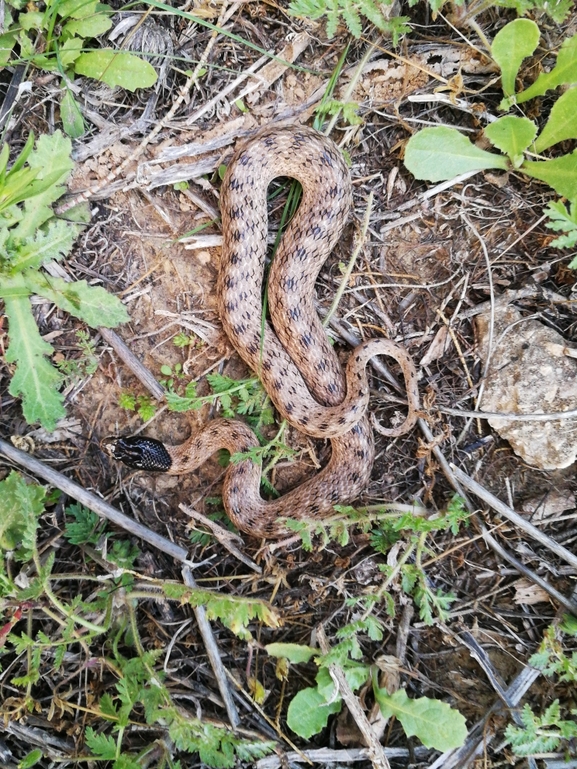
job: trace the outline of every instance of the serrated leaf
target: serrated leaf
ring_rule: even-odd
[[[458,711],[451,708],[446,703],[424,697],[414,700],[410,699],[403,688],[391,695],[374,685],[373,690],[383,716],[387,718],[394,716],[400,721],[407,736],[416,736],[426,747],[444,751],[463,745],[468,734],[465,719]]]
[[[542,73],[532,85],[527,89],[516,95],[516,99],[517,103],[522,103],[532,98],[542,95],[547,91],[555,88],[560,85],[577,83],[577,34],[562,43],[555,67],[548,73]]]
[[[494,146],[509,156],[514,166],[518,167],[522,161],[524,152],[534,140],[537,133],[537,127],[532,121],[525,117],[511,116],[505,116],[492,123],[485,128],[484,133]]]
[[[577,87],[574,87],[562,94],[552,107],[549,119],[535,143],[535,151],[539,153],[559,142],[577,138]]]
[[[12,275],[30,268],[35,269],[52,260],[58,260],[69,253],[80,230],[80,226],[74,226],[63,220],[52,219],[44,229],[39,229],[32,238],[27,239],[23,244],[12,243],[12,247],[17,254],[12,261],[10,271]],[[11,237],[9,243],[16,239]]]
[[[287,710],[287,723],[291,730],[303,738],[308,739],[319,732],[327,725],[329,716],[340,711],[342,702],[339,697],[332,702],[328,703],[315,687],[302,689],[292,700]]]
[[[49,277],[37,272],[30,271],[22,275],[29,290],[51,300],[60,308],[85,322],[92,327],[114,327],[128,321],[129,316],[125,307],[119,299],[100,287],[89,286],[85,281],[68,282],[59,278]]]
[[[67,135],[74,139],[81,137],[85,132],[85,126],[83,117],[79,106],[70,90],[66,88],[61,101],[60,108],[60,114],[64,130]]]
[[[412,136],[406,146],[404,163],[408,170],[418,179],[423,179],[434,182],[452,179],[456,176],[465,172],[496,168],[506,170],[508,161],[504,157],[481,150],[471,143],[465,136],[455,129],[440,126],[432,128],[426,128]]]
[[[536,23],[527,19],[516,19],[501,29],[494,38],[491,48],[491,55],[501,70],[502,88],[505,95],[509,96],[515,93],[515,80],[522,61],[533,53],[538,45],[540,34],[539,29]]]
[[[81,54],[76,61],[74,69],[76,73],[101,81],[112,87],[118,86],[131,91],[141,88],[151,87],[157,81],[157,74],[154,68],[148,62],[133,54],[126,52],[120,52],[113,49],[102,49]]]
[[[9,388],[10,395],[22,398],[22,407],[25,418],[30,424],[39,423],[47,430],[53,430],[58,420],[64,416],[63,395],[57,390],[62,381],[62,376],[48,361],[45,357],[52,354],[53,348],[41,338],[32,313],[27,293],[21,296],[4,296],[5,313],[8,319],[9,346],[6,355],[6,362],[17,364]]]
[[[23,558],[28,557],[31,547],[34,543],[37,525],[37,520],[44,510],[44,500],[46,493],[46,489],[36,484],[29,484],[15,471],[11,471],[7,478],[0,482],[0,549],[5,550],[15,550],[22,547],[27,551]]]
[[[113,760],[116,758],[117,748],[116,741],[110,736],[102,734],[97,734],[92,727],[87,727],[85,733],[85,741],[87,745],[96,758],[100,760]]]
[[[319,650],[309,646],[291,643],[273,643],[265,646],[265,649],[270,656],[284,658],[295,664],[309,661],[313,656],[320,654]]]
[[[577,149],[573,153],[557,158],[545,161],[526,161],[522,164],[521,169],[527,175],[545,182],[555,190],[560,195],[572,199],[577,198]]]

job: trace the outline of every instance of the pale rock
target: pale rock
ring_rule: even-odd
[[[531,414],[561,412],[577,409],[577,360],[562,353],[568,345],[559,334],[536,319],[523,317],[514,306],[496,304],[492,350],[490,364],[480,405],[480,411],[491,412]],[[538,468],[549,470],[566,468],[577,459],[577,418],[568,418],[546,421],[517,421],[493,418],[488,423],[499,435],[510,443],[515,452],[529,464]],[[490,316],[488,312],[478,316],[476,320],[479,354],[484,362],[487,358]]]

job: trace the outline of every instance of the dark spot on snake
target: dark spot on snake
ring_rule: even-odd
[[[246,331],[246,325],[242,323],[233,326],[233,330],[235,334],[239,336],[243,335]]]
[[[242,153],[238,159],[238,163],[241,165],[245,166],[250,164],[251,160],[250,155],[247,153]]]
[[[309,420],[308,416],[304,415],[300,420],[298,420],[300,425],[305,426],[308,424]]]
[[[235,242],[242,242],[244,239],[244,233],[240,230],[236,230],[231,234],[231,239]]]
[[[303,347],[308,348],[309,348],[312,342],[312,337],[310,333],[305,333],[307,334],[303,334],[300,338],[300,341]]]
[[[292,414],[292,413],[294,410],[294,404],[290,402],[285,405],[285,409],[287,413],[288,414]]]
[[[308,256],[306,249],[302,247],[299,247],[294,253],[294,257],[296,260],[303,261],[307,260]]]
[[[353,472],[350,474],[350,478],[352,482],[356,482],[355,483],[359,481],[360,477],[359,473],[355,472]]]
[[[337,392],[337,387],[335,383],[332,382],[327,385],[327,389],[329,393],[334,394]]]
[[[298,319],[300,315],[300,311],[298,307],[294,307],[289,310],[289,315],[292,320],[298,320]]]
[[[271,370],[272,366],[272,365],[271,361],[267,359],[262,362],[262,366],[264,370],[269,371]]]
[[[338,423],[342,425],[346,423],[346,418],[343,416],[338,419]]]
[[[283,284],[284,289],[288,291],[294,291],[296,287],[297,282],[293,277],[286,279],[285,280]]]
[[[361,459],[364,459],[366,455],[365,451],[362,449],[360,449],[356,451],[356,455]]]
[[[231,262],[229,263],[234,265],[239,263],[240,259],[240,257],[236,254],[232,254],[229,261]]]
[[[253,341],[248,345],[247,346],[248,351],[253,355],[254,355],[258,352],[259,348],[259,344],[258,343]]]
[[[282,388],[282,383],[280,380],[276,379],[272,383],[275,390],[280,391]]]
[[[224,284],[227,289],[229,289],[234,288],[235,284],[235,279],[231,275],[227,275],[224,280]]]

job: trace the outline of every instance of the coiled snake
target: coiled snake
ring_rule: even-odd
[[[373,339],[358,346],[350,355],[345,374],[313,307],[313,287],[321,267],[341,235],[352,204],[350,175],[340,152],[332,141],[308,127],[289,126],[266,130],[238,149],[228,167],[221,191],[223,245],[217,292],[219,309],[224,330],[238,353],[256,373],[281,416],[308,436],[331,439],[331,460],[317,475],[277,500],[264,501],[260,495],[260,467],[250,460],[229,465],[224,482],[223,501],[228,515],[238,529],[256,536],[274,538],[288,534],[282,518],[322,518],[333,513],[333,505],[354,500],[368,484],[374,458],[373,435],[365,415],[369,394],[365,365],[370,358],[381,353],[395,359],[401,367],[406,384],[409,408],[406,420],[400,427],[385,431],[392,436],[403,434],[415,424],[419,405],[416,371],[411,359],[401,347],[387,339]],[[192,471],[221,447],[237,453],[258,445],[256,437],[242,421],[217,418],[183,444],[171,447],[149,438],[106,438],[102,444],[107,452],[131,467],[178,474]],[[262,325],[262,290],[268,228],[267,187],[279,175],[298,179],[303,189],[300,206],[285,233],[273,261],[268,282],[268,298],[271,320]]]

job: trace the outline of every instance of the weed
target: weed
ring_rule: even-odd
[[[150,64],[132,53],[103,48],[96,50],[89,50],[88,42],[109,30],[112,25],[113,8],[96,0],[46,0],[42,3],[25,5],[21,0],[7,0],[3,22],[3,32],[0,36],[0,67],[6,67],[25,62],[44,71],[57,72],[62,76],[61,86],[64,92],[60,106],[61,118],[65,132],[74,139],[84,134],[84,123],[81,111],[74,97],[70,86],[75,74],[93,78],[112,86],[120,86],[132,91],[151,86],[156,82],[157,74]],[[14,53],[15,46],[19,49],[19,56]]]
[[[566,758],[577,757],[575,746],[577,735],[577,708],[562,708],[557,699],[539,715],[535,714],[530,705],[526,704],[521,711],[522,726],[507,725],[506,736],[515,754],[519,756],[529,756],[536,754],[562,750]],[[556,677],[559,682],[570,684],[574,688],[577,681],[577,651],[568,656],[561,645],[563,631],[567,636],[577,637],[577,620],[573,617],[566,617],[558,631],[553,625],[547,629],[538,651],[531,657],[529,664],[539,669],[548,677]]]
[[[350,32],[357,38],[362,35],[362,22],[361,17],[365,17],[380,30],[391,34],[394,46],[398,45],[400,37],[410,31],[410,27],[407,25],[408,17],[393,17],[389,18],[379,5],[370,0],[292,0],[288,8],[293,15],[306,17],[315,20],[325,16],[327,20],[326,33],[329,38],[333,37],[341,20],[345,23]],[[389,2],[384,2],[384,7],[392,4]]]
[[[69,520],[63,534],[71,545],[84,545],[89,567],[84,573],[53,574],[54,551],[40,555],[39,520],[47,503],[46,489],[34,484],[27,484],[19,474],[13,471],[0,485],[0,604],[8,615],[0,632],[0,659],[16,659],[10,685],[23,691],[5,699],[0,708],[5,718],[18,718],[34,710],[42,713],[44,702],[35,698],[35,688],[41,678],[60,670],[66,655],[83,650],[91,661],[101,660],[95,684],[111,674],[117,679],[112,691],[87,699],[83,706],[63,695],[57,702],[63,713],[73,714],[78,706],[83,711],[84,743],[90,754],[82,760],[110,760],[114,769],[135,769],[158,742],[143,746],[139,752],[126,749],[125,733],[130,723],[146,724],[165,734],[165,754],[157,766],[177,767],[173,752],[198,753],[207,766],[232,767],[238,759],[251,762],[271,751],[272,743],[248,741],[185,712],[175,701],[164,681],[163,665],[158,662],[163,649],[145,650],[140,639],[136,612],[138,601],[170,600],[205,607],[209,619],[218,619],[244,639],[250,638],[248,626],[253,617],[275,628],[279,621],[273,610],[262,601],[228,596],[140,575],[133,569],[139,550],[129,541],[111,535],[97,515],[77,504],[65,509]],[[41,755],[32,751],[21,765],[30,765]],[[136,653],[129,657],[119,651],[121,642]],[[88,555],[98,542],[99,554],[93,563]],[[17,631],[20,622],[27,619],[26,631]],[[110,732],[102,728],[102,721],[110,723]],[[98,562],[106,569],[98,574]],[[96,640],[94,653],[89,649]],[[74,587],[67,592],[67,582]]]
[[[486,169],[517,170],[528,176],[545,182],[558,193],[571,201],[570,212],[560,203],[552,203],[547,212],[550,216],[552,229],[564,230],[567,234],[552,243],[560,248],[575,244],[575,202],[577,198],[577,151],[547,160],[529,160],[526,154],[540,154],[562,141],[577,138],[577,124],[574,118],[577,108],[577,88],[571,87],[558,97],[552,108],[547,121],[539,134],[536,123],[525,116],[507,115],[496,120],[484,129],[484,134],[491,144],[505,154],[500,155],[480,149],[456,129],[443,126],[423,129],[408,140],[405,155],[405,166],[416,178],[431,181],[449,180],[462,173]],[[577,35],[565,40],[559,51],[555,65],[550,71],[541,73],[531,86],[520,92],[515,91],[517,76],[523,61],[534,53],[540,38],[538,26],[528,19],[518,19],[504,26],[495,37],[491,49],[493,58],[500,68],[504,98],[499,106],[502,111],[524,103],[562,85],[574,86],[577,82]]]
[[[51,364],[48,358],[54,351],[52,346],[41,337],[30,303],[31,295],[36,294],[93,327],[103,326],[112,327],[127,320],[128,316],[121,302],[101,288],[90,286],[85,281],[69,282],[48,275],[40,269],[49,262],[59,260],[68,254],[82,225],[78,222],[56,219],[50,206],[65,192],[64,183],[73,165],[70,158],[71,142],[57,131],[51,136],[40,136],[34,149],[34,138],[31,134],[24,148],[8,170],[9,148],[5,143],[0,153],[0,241],[2,248],[0,259],[0,299],[4,300],[5,313],[8,319],[9,346],[5,358],[7,363],[14,364],[9,392],[16,397],[21,396],[24,416],[29,423],[39,422],[46,430],[53,430],[58,420],[66,414],[60,389],[65,375]],[[85,351],[90,346],[85,339]]]
[[[376,618],[371,617],[340,629],[337,635],[342,640],[325,655],[320,655],[318,649],[302,645],[278,643],[268,645],[265,650],[272,656],[281,658],[296,664],[313,659],[318,668],[315,687],[308,687],[298,692],[289,705],[287,715],[287,722],[290,728],[301,737],[308,739],[322,730],[327,724],[330,715],[341,711],[342,701],[331,672],[331,667],[336,666],[342,670],[353,692],[371,681],[374,696],[384,717],[396,716],[408,736],[417,736],[424,745],[444,751],[462,745],[467,735],[464,717],[445,703],[425,697],[410,700],[403,688],[390,694],[378,685],[378,669],[360,661],[363,653],[356,635],[363,630],[375,641],[381,640],[383,635],[380,623]]]

